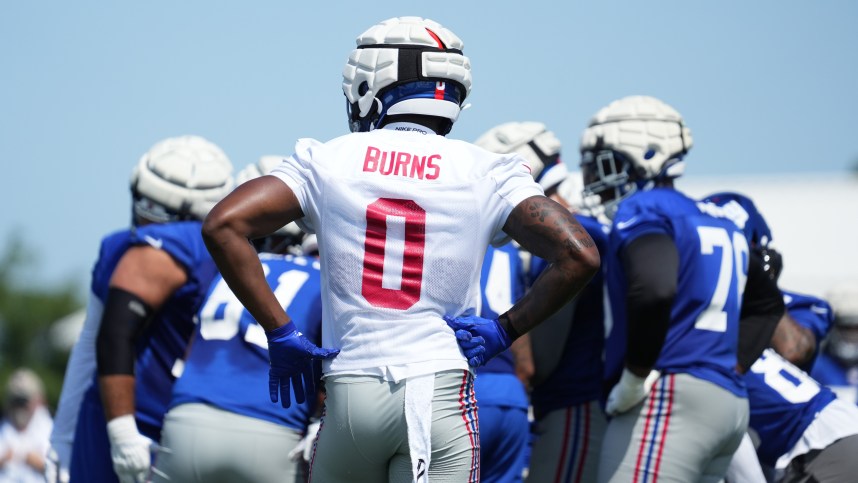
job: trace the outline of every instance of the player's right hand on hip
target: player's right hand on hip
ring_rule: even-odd
[[[512,342],[505,330],[500,325],[496,319],[487,319],[472,315],[467,316],[455,317],[443,316],[447,324],[453,330],[458,343],[463,353],[471,366],[478,367],[483,365],[491,359],[508,348]]]
[[[108,437],[110,442],[112,465],[121,483],[145,483],[150,467],[151,461],[151,452],[157,449],[157,444],[147,437],[139,433],[133,414],[128,414],[110,420],[107,424]]]
[[[612,389],[607,400],[605,410],[608,415],[613,416],[627,411],[645,399],[649,393],[654,384],[660,376],[660,371],[652,369],[647,377],[641,377],[634,374],[625,367],[619,381]]]
[[[293,322],[289,323],[266,333],[268,344],[270,364],[269,379],[269,392],[272,403],[281,402],[282,406],[287,408],[291,406],[290,391],[290,385],[293,386],[296,402],[300,404],[307,400],[315,397],[316,390],[315,383],[317,378],[314,372],[313,359],[331,359],[339,353],[338,349],[319,348],[299,332]]]

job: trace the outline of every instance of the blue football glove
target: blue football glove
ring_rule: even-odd
[[[294,389],[295,401],[300,404],[304,403],[307,399],[315,397],[316,391],[315,384],[316,378],[314,373],[313,364],[313,359],[331,359],[339,353],[338,349],[319,348],[298,331],[295,324],[291,322],[267,333],[270,364],[269,379],[269,392],[272,403],[278,402],[278,396],[283,407],[287,408],[291,406],[290,393],[290,382]]]
[[[471,366],[480,367],[491,359],[508,348],[512,342],[503,327],[498,323],[497,319],[487,319],[472,315],[453,318],[445,316],[444,319],[448,325],[453,330],[460,348]]]

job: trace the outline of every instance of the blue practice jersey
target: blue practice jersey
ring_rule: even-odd
[[[747,388],[750,408],[750,419],[749,426],[756,431],[760,439],[760,444],[757,450],[760,461],[770,466],[774,467],[778,459],[792,448],[815,418],[816,414],[836,398],[832,391],[821,386],[803,371],[784,359],[772,349],[766,349],[744,377]]]
[[[511,242],[496,248],[489,245],[481,270],[481,306],[479,312],[480,316],[489,319],[494,319],[508,310],[518,300],[523,296],[524,291],[523,268],[517,249]],[[514,364],[510,351],[507,350],[492,359],[484,366],[478,369],[477,373],[490,372],[515,373]]]
[[[522,263],[517,249],[511,242],[496,248],[489,245],[481,270],[481,305],[479,313],[482,318],[494,319],[509,309],[524,293],[524,277]],[[475,380],[475,393],[481,406],[496,405],[527,408],[527,396],[522,384],[515,375],[515,365],[511,351],[507,349],[476,370],[478,376]]]
[[[216,273],[216,267],[202,240],[200,222],[176,222],[164,224],[154,224],[114,233],[102,240],[99,256],[92,274],[92,298],[87,313],[100,322],[100,313],[108,293],[110,279],[122,256],[133,246],[147,245],[163,250],[185,269],[188,279],[159,309],[144,331],[136,340],[135,377],[135,414],[138,431],[157,442],[160,438],[160,430],[170,399],[174,382],[181,371],[183,357],[194,328],[194,318]],[[65,417],[76,418],[70,466],[70,479],[71,483],[106,482],[118,481],[113,469],[104,413],[96,373],[90,377],[91,384],[83,395],[75,415],[66,413]],[[96,352],[94,336],[86,346],[76,346],[75,351]]]
[[[599,399],[602,387],[604,338],[606,310],[605,303],[604,272],[607,267],[603,262],[602,268],[579,294],[575,306],[569,334],[561,357],[556,368],[541,384],[533,389],[531,396],[532,403],[536,412],[542,414],[561,408],[568,407]],[[593,217],[576,214],[576,218],[588,232],[595,243],[600,253],[604,253],[608,242],[609,227],[601,223]],[[533,256],[530,272],[534,280],[548,264],[543,259]]]
[[[270,401],[268,387],[269,361],[265,331],[244,308],[222,278],[217,277],[200,312],[199,323],[186,359],[184,372],[175,385],[171,407],[187,403],[204,403],[235,413],[284,425],[299,431],[304,431],[315,405],[315,400],[285,408]],[[315,343],[319,343],[322,317],[319,263],[315,260],[301,257],[261,254],[260,258],[269,285],[299,330]],[[321,375],[320,364],[317,374]]]
[[[626,305],[627,283],[619,254],[632,242],[642,236],[655,234],[668,235],[674,242],[680,258],[677,291],[671,310],[669,325],[664,344],[655,365],[663,373],[686,373],[720,386],[738,396],[746,395],[741,377],[735,372],[741,299],[747,277],[748,261],[748,244],[742,231],[725,216],[721,208],[711,204],[698,203],[676,190],[667,188],[658,188],[635,193],[621,203],[614,219],[606,253],[608,285],[613,317],[613,326],[606,342],[606,381],[616,381],[620,376],[624,363],[626,348]]]
[[[119,232],[105,238],[102,242],[99,258],[92,273],[92,293],[104,303],[112,274],[120,259],[130,247],[138,245],[149,245],[165,251],[186,270],[188,279],[156,313],[155,317],[137,340],[135,370],[136,381],[135,392],[135,414],[142,431],[146,428],[158,429],[158,433],[148,436],[158,439],[162,420],[170,400],[173,384],[181,368],[181,362],[194,328],[194,318],[217,271],[201,237],[201,223],[195,221],[148,225]],[[85,397],[91,401],[100,404],[98,384],[94,383]]]
[[[818,357],[811,372],[813,378],[822,384],[834,391],[838,398],[853,404],[858,404],[858,366],[847,367],[841,364],[833,357],[823,351]]]

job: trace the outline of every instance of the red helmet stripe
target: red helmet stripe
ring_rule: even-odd
[[[440,39],[433,31],[428,28],[426,28],[427,31],[436,42],[438,44],[438,48],[442,49],[446,49],[446,47]]]

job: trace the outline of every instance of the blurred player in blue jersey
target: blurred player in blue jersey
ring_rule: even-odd
[[[183,374],[175,384],[170,409],[165,418],[161,445],[153,470],[153,481],[248,483],[265,483],[274,481],[295,482],[306,481],[302,458],[288,458],[286,454],[300,442],[316,404],[315,398],[286,408],[270,402],[266,388],[270,366],[264,331],[244,308],[222,279],[217,277],[200,311],[199,321],[186,360]],[[311,340],[319,343],[321,335],[321,291],[319,265],[315,259],[285,254],[288,248],[300,242],[300,231],[292,224],[267,237],[255,241],[267,280],[281,304],[294,318],[296,326]],[[251,164],[236,175],[236,181],[240,184],[270,171],[283,158],[263,157],[258,164]]]
[[[150,447],[159,439],[162,420],[169,402],[174,380],[181,372],[183,355],[194,328],[193,319],[216,272],[216,268],[202,241],[200,221],[212,206],[233,188],[232,165],[221,149],[201,137],[185,136],[162,140],[142,156],[131,177],[131,191],[133,199],[132,227],[106,236],[102,241],[98,259],[92,272],[91,295],[83,331],[70,356],[51,441],[63,466],[70,465],[70,480],[75,483],[120,481],[124,483],[143,481],[150,467]]]
[[[750,426],[757,442],[756,451],[760,461],[768,470],[774,470],[776,480],[786,482],[805,482],[836,483],[853,480],[858,473],[858,420],[858,407],[841,400],[827,387],[821,386],[806,373],[769,348],[751,367],[744,377],[750,403]]]
[[[754,438],[747,438],[734,456],[726,479],[731,483],[758,481],[764,477],[759,463],[764,465],[767,473],[779,481],[845,481],[858,472],[858,461],[843,456],[858,451],[858,409],[836,399],[829,389],[821,386],[796,365],[813,366],[818,339],[824,338],[832,323],[831,309],[824,300],[811,296],[782,291],[788,315],[781,319],[771,341],[771,348],[767,348],[744,376],[750,405],[750,429]],[[764,263],[764,270],[776,283],[783,267],[782,257],[771,245],[773,237],[769,226],[751,199],[738,193],[722,192],[705,197],[702,202],[716,206],[743,231],[751,249]]]
[[[817,354],[818,342],[824,338],[831,325],[831,312],[827,302],[814,296],[781,290],[786,310],[777,325],[768,345],[790,362],[806,371],[811,367]],[[743,194],[732,192],[719,192],[701,199],[702,207],[714,210],[733,221],[743,232],[749,244],[749,248],[755,259],[761,261],[765,273],[776,285],[783,267],[782,255],[772,246],[773,237],[770,228],[752,200]],[[740,349],[744,348],[746,340],[754,339],[756,334],[743,333],[749,326],[743,325],[740,332]],[[747,369],[755,360],[745,360],[740,350],[740,363]]]
[[[534,371],[529,334],[525,334],[508,349],[476,370],[475,389],[479,407],[480,425],[481,481],[488,483],[522,481],[522,476],[528,464],[529,423],[527,390]],[[567,170],[560,158],[560,141],[544,124],[536,122],[509,122],[494,127],[479,137],[474,143],[489,151],[499,153],[518,153],[528,161],[531,174],[544,190],[545,194],[561,204],[566,203],[557,193],[557,188],[565,178]],[[511,307],[525,292],[525,273],[519,251],[513,244],[509,243],[498,248],[489,247],[482,267],[481,286],[483,296],[481,318],[494,319]]]
[[[520,482],[527,463],[527,449],[529,428],[528,413],[528,400],[525,383],[532,371],[529,348],[526,344],[527,340],[519,338],[511,347],[476,370],[477,376],[474,381],[474,391],[478,401],[480,432],[480,482]],[[486,253],[481,274],[482,306],[479,312],[482,317],[493,319],[511,307],[524,293],[524,286],[522,265],[517,248],[509,243],[497,248],[489,247]]]
[[[569,327],[564,337],[548,334],[539,326],[531,336],[536,364],[537,375],[531,395],[531,402],[535,419],[534,440],[528,482],[568,482],[573,483],[595,481],[602,442],[607,421],[599,402],[602,390],[604,338],[606,319],[610,315],[605,300],[604,272],[599,272],[566,309],[560,311],[545,324],[562,323]],[[590,234],[601,254],[606,251],[610,227],[592,212],[578,203],[569,200],[577,219]],[[530,273],[537,277],[545,263],[541,258],[532,257]],[[546,352],[556,354],[551,360],[544,356]],[[560,346],[559,350],[551,348],[551,344]]]
[[[528,481],[592,481],[595,477],[602,434],[606,422],[598,403],[602,382],[602,355],[604,335],[602,277],[599,272],[569,306],[563,308],[532,332],[533,356],[539,363],[534,369],[541,374],[535,379],[531,400],[536,421],[535,436],[529,464]],[[477,144],[493,152],[517,152],[530,162],[533,176],[551,198],[568,207],[570,203],[559,192],[559,187],[569,174],[560,158],[561,142],[540,122],[510,122],[495,127],[479,138]],[[594,218],[576,213],[576,217],[602,251],[606,242],[606,228]],[[535,280],[548,264],[540,258],[534,256],[529,259],[526,281]],[[484,406],[485,397],[479,390],[480,378],[476,379],[481,418],[481,433],[485,433]],[[507,431],[507,440],[524,436]],[[490,458],[483,458],[484,464],[492,464]]]
[[[858,405],[858,283],[852,282],[846,282],[837,285],[827,292],[827,298],[833,308],[834,316],[833,327],[827,338],[822,345],[822,350],[812,370],[812,376],[822,384],[829,387],[843,400]]]
[[[613,323],[606,342],[605,379],[611,388],[604,407],[611,416],[601,449],[598,482],[650,482],[659,479],[678,481],[718,481],[723,478],[733,454],[740,443],[749,423],[746,391],[738,369],[739,316],[767,328],[766,343],[783,312],[783,303],[776,286],[767,278],[759,263],[750,263],[749,246],[743,234],[731,220],[702,209],[696,202],[673,188],[673,180],[684,172],[684,157],[692,145],[691,133],[678,112],[660,100],[647,96],[631,96],[616,101],[596,113],[581,137],[582,169],[587,193],[600,196],[607,216],[613,219],[607,250],[604,254]]]

